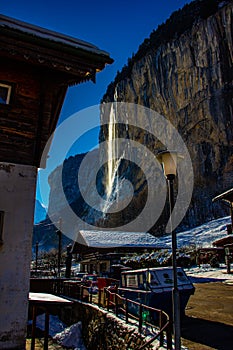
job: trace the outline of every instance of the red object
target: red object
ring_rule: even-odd
[[[118,286],[119,285],[119,281],[115,279],[104,277],[98,277],[97,280],[98,289],[104,290],[103,289],[106,287],[112,286],[110,285],[114,283]]]
[[[93,286],[91,287],[97,286],[97,275],[93,274],[88,274],[84,276],[83,275],[82,281],[84,285],[89,287]]]

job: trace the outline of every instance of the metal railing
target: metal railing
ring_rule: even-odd
[[[157,309],[135,301],[123,297],[116,293],[113,293],[106,288],[105,287],[104,292],[106,296],[107,306],[108,312],[112,306],[116,316],[119,316],[119,314],[123,314],[125,317],[125,322],[128,323],[130,318],[137,321],[138,329],[139,333],[141,334],[143,330],[143,325],[153,327],[151,328],[158,327],[159,331],[144,344],[137,349],[139,350],[144,349],[154,341],[159,338],[160,346],[164,346],[164,333],[166,333],[167,343],[167,349],[172,349],[172,343],[171,326],[170,322],[169,317],[163,310]],[[130,309],[134,309],[134,313],[130,312]]]
[[[166,334],[167,344],[167,349],[172,349],[172,340],[171,323],[167,314],[162,310],[154,308],[133,300],[125,298],[117,293],[109,291],[108,286],[98,290],[97,294],[92,287],[84,286],[81,282],[72,280],[51,279],[42,287],[40,284],[40,288],[44,292],[48,292],[47,290],[43,290],[49,288],[49,292],[59,295],[61,295],[85,302],[98,304],[96,305],[106,308],[109,312],[110,310],[117,316],[123,316],[127,324],[135,320],[140,334],[143,334],[143,326],[150,327],[157,330],[156,334],[149,339],[146,343],[137,348],[137,350],[143,350],[157,339],[159,340],[160,346],[164,346],[164,334]],[[35,285],[35,289],[39,285]]]
[[[139,350],[144,349],[157,339],[159,340],[160,346],[164,346],[164,335],[166,332],[167,344],[167,349],[172,349],[172,341],[171,326],[169,316],[162,310],[151,307],[133,300],[128,299],[116,293],[111,292],[107,287],[98,290],[98,294],[93,294],[93,290],[92,287],[83,286],[82,284],[67,281],[63,285],[63,295],[64,295],[83,301],[90,303],[94,303],[105,308],[109,311],[111,310],[117,317],[124,316],[126,324],[130,324],[130,320],[135,320],[140,334],[143,334],[143,326],[155,328],[159,331],[144,344],[137,349]],[[133,308],[135,312],[131,312]]]

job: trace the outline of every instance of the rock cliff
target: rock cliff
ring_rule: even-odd
[[[175,127],[183,139],[190,153],[194,174],[194,188],[192,200],[187,214],[180,227],[181,229],[203,223],[214,217],[223,215],[223,206],[212,205],[212,197],[232,187],[233,163],[233,21],[233,6],[232,1],[195,1],[189,5],[173,14],[168,21],[151,34],[150,38],[145,40],[137,52],[109,86],[102,102],[127,102],[136,103],[156,111],[167,118]],[[126,137],[143,142],[149,149],[156,149],[156,143],[141,130],[135,129],[127,130],[119,124],[117,133],[119,137]],[[109,138],[109,131],[103,127],[100,137],[101,141]],[[131,172],[131,179],[134,183],[140,181],[140,174]]]
[[[116,101],[134,103],[146,107],[159,113],[169,120],[181,136],[188,149],[192,162],[194,177],[194,188],[191,202],[185,218],[179,226],[179,230],[198,225],[210,219],[228,214],[223,206],[219,204],[212,205],[212,199],[218,194],[232,187],[233,164],[233,1],[199,0],[191,3],[175,13],[140,45],[138,52],[127,63],[109,86],[102,100],[103,104]],[[77,182],[77,173],[84,155],[78,155],[65,161],[64,166],[56,169],[50,177],[51,190],[50,194],[49,211],[51,217],[63,215],[66,209],[60,196],[61,192],[58,178],[62,170],[62,183],[66,198],[74,212],[91,225],[113,227],[126,224],[139,215],[146,202],[148,195],[147,181],[142,170],[137,165],[125,160],[123,151],[116,156],[123,159],[118,163],[117,178],[113,182],[109,197],[116,196],[116,183],[125,184],[119,198],[122,203],[128,203],[129,186],[123,182],[126,178],[133,186],[133,198],[126,208],[118,213],[104,215],[87,204],[81,194]],[[116,136],[143,143],[152,153],[161,148],[161,144],[150,134],[139,128],[117,124]],[[91,195],[92,189],[95,185],[102,196],[106,196],[106,174],[108,166],[103,167],[98,174],[97,180],[92,173],[92,168],[98,160],[97,154],[94,150],[91,154],[92,160],[86,170],[87,185],[85,190]],[[168,208],[165,204],[165,209],[151,230],[156,234],[162,233],[168,217]],[[110,136],[109,127],[103,126],[100,133],[100,142],[108,140]],[[148,115],[147,124],[152,124],[156,121]],[[154,174],[148,169],[149,177],[153,178]],[[142,154],[146,164],[147,155]],[[150,215],[153,216],[153,209]]]

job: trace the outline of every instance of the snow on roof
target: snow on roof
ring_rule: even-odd
[[[91,230],[93,231],[85,230],[81,230],[78,234],[76,241],[78,243],[90,247],[102,248],[125,247],[136,247],[155,248],[166,247],[166,244],[161,244],[159,238],[155,237],[149,233],[143,232],[129,232],[117,231]]]
[[[56,42],[78,48],[95,53],[101,55],[109,56],[109,53],[101,50],[96,46],[90,43],[56,32],[37,26],[9,17],[0,14],[0,27],[9,28],[15,30],[41,38]]]

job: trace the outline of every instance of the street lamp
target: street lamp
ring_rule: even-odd
[[[165,151],[158,153],[157,158],[162,165],[164,173],[168,183],[169,196],[170,216],[170,228],[172,235],[172,256],[173,278],[172,303],[173,307],[173,327],[175,346],[175,350],[180,350],[181,346],[180,335],[181,337],[180,324],[180,300],[177,279],[177,268],[176,255],[177,247],[176,232],[172,226],[172,220],[171,216],[174,205],[174,191],[173,184],[176,174],[177,164],[177,160],[179,156],[177,152],[173,151]]]
[[[38,264],[38,248],[39,244],[37,240],[36,245],[35,253],[36,255],[36,259],[35,270],[37,276]]]

